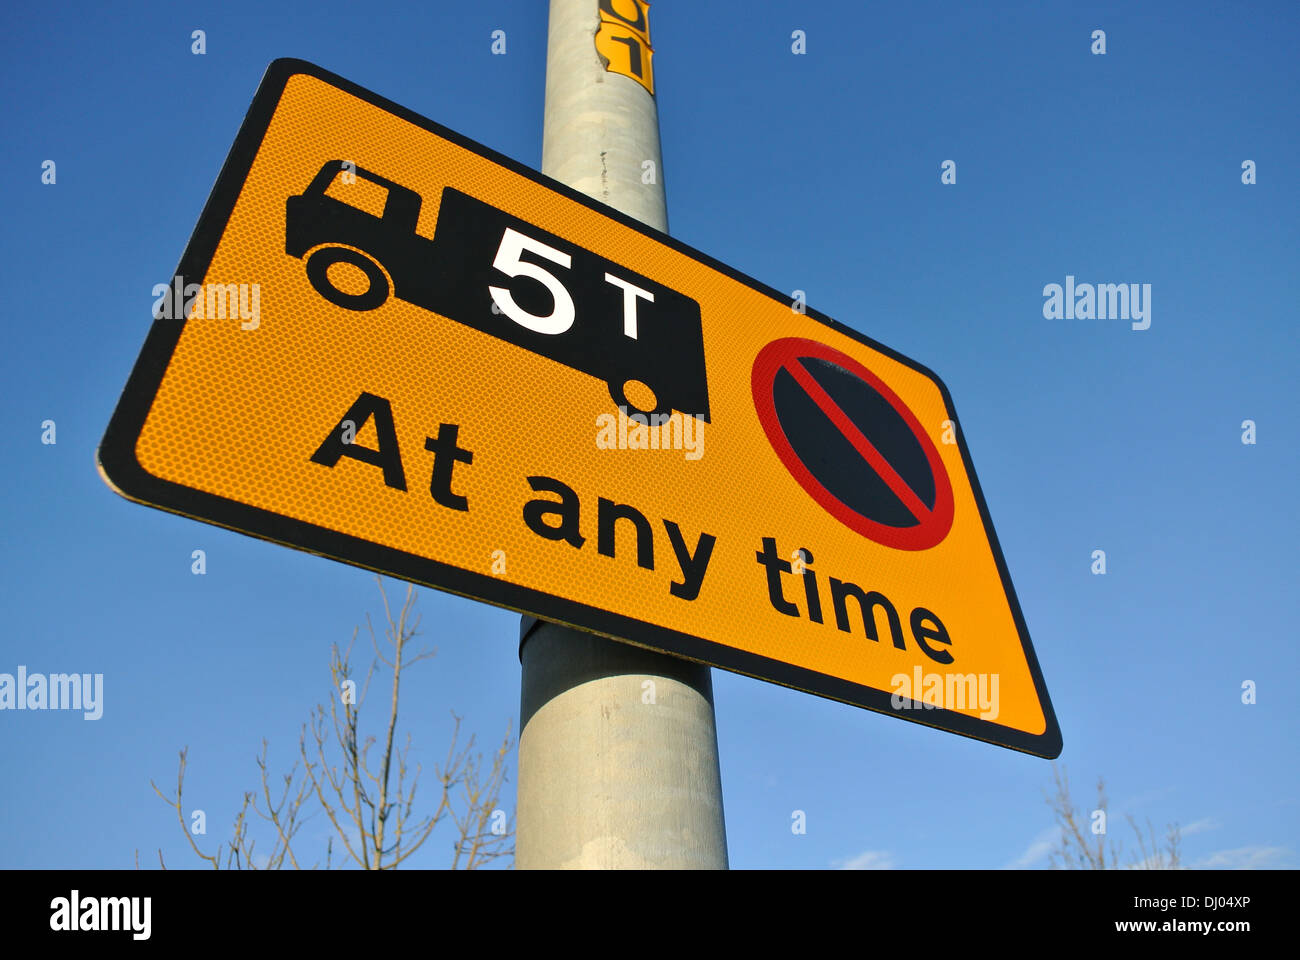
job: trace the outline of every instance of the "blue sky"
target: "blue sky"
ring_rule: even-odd
[[[1185,825],[1184,858],[1193,865],[1295,867],[1300,859],[1297,762],[1297,406],[1291,389],[1297,352],[1300,73],[1294,65],[1300,14],[1294,4],[960,4],[754,3],[659,1],[651,13],[667,194],[673,235],[779,290],[806,290],[809,304],[934,369],[950,388],[1059,718],[1077,803],[1090,810],[1092,781],[1107,777],[1115,835],[1122,814]],[[0,62],[7,130],[0,156],[0,258],[7,292],[0,374],[8,427],[2,505],[0,671],[104,673],[105,715],[0,712],[0,867],[123,867],[161,847],[170,865],[192,865],[175,822],[148,784],[173,782],[177,750],[190,746],[187,804],[205,809],[214,843],[257,778],[253,760],[265,736],[274,768],[288,768],[306,712],[328,693],[327,649],[380,607],[370,573],[125,502],[96,476],[93,454],[150,324],[151,286],[170,277],[267,63],[284,55],[308,59],[532,167],[540,166],[546,23],[542,3],[235,3],[27,4],[10,11]],[[715,670],[718,729],[731,864],[736,867],[1044,867],[1051,831],[1049,762]],[[453,708],[487,747],[518,714],[517,614],[424,589],[418,602],[436,658],[410,675],[403,716],[426,765],[441,756]],[[1045,320],[1042,289],[1070,275],[1082,282],[1151,283],[1152,326],[1140,332],[1121,320]],[[192,550],[207,551],[207,575],[190,574]],[[445,863],[441,836],[417,862]],[[494,29],[507,31],[507,55],[490,54]],[[192,30],[206,30],[206,55],[190,54]],[[1092,30],[1106,31],[1106,55],[1090,54]],[[957,184],[940,184],[942,161],[956,161]],[[806,811],[807,834],[791,833],[791,811]],[[45,419],[57,422],[57,444],[40,443]],[[1106,551],[1107,574],[1089,572],[1095,549]],[[793,30],[806,31],[807,54],[791,53]],[[41,184],[44,160],[57,162],[57,183]],[[1241,443],[1245,419],[1256,421],[1257,444]],[[1244,160],[1255,161],[1258,183],[1242,184]],[[1257,703],[1242,704],[1242,682],[1255,682]]]

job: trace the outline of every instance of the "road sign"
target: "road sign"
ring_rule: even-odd
[[[1060,754],[1060,732],[946,387],[927,369],[667,236],[315,66],[284,59],[269,68],[172,281],[155,287],[154,324],[99,450],[101,474],[126,498],[422,584],[1044,757]]]

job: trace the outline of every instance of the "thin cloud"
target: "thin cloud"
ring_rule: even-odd
[[[1272,869],[1290,866],[1292,859],[1290,850],[1286,848],[1262,845],[1254,845],[1216,852],[1194,864],[1195,869]]]
[[[1040,831],[1019,857],[1004,866],[1003,869],[1028,869],[1042,865],[1041,863],[1056,846],[1059,840],[1060,829],[1057,825]]]
[[[833,865],[844,870],[881,870],[896,869],[897,865],[892,853],[884,851],[867,850],[846,861],[836,861]]]

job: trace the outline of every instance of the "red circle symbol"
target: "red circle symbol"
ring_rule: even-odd
[[[815,340],[784,337],[765,346],[753,364],[751,383],[755,408],[769,442],[791,475],[817,503],[848,527],[877,543],[901,550],[924,550],[941,543],[951,528],[954,512],[952,487],[934,443],[906,404],[876,375],[849,356]]]

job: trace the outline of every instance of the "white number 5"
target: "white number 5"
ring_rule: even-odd
[[[575,307],[570,294],[561,282],[543,267],[520,259],[522,252],[528,251],[568,269],[571,265],[571,256],[509,228],[506,228],[492,265],[510,277],[525,276],[541,282],[551,294],[554,304],[553,312],[548,316],[539,316],[525,311],[516,303],[508,289],[495,286],[489,287],[493,300],[507,317],[521,326],[538,333],[552,335],[565,333],[575,320]]]

